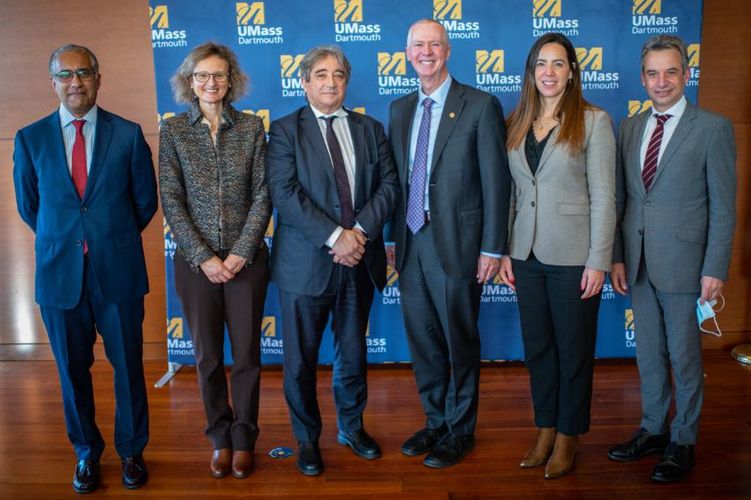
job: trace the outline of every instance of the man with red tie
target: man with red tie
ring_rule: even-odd
[[[141,235],[157,209],[156,185],[151,154],[139,126],[96,106],[97,93],[101,83],[97,58],[87,47],[68,44],[53,51],[49,64],[50,78],[62,105],[52,114],[18,131],[14,151],[14,182],[19,215],[35,233],[36,269],[35,292],[59,372],[67,430],[78,459],[72,485],[76,492],[90,493],[99,487],[99,461],[105,445],[95,421],[95,411],[90,368],[94,361],[93,348],[97,332],[102,336],[105,352],[115,372],[115,447],[123,462],[122,483],[127,489],[138,488],[149,478],[142,454],[148,440],[148,411],[142,360],[143,296],[149,291]]]

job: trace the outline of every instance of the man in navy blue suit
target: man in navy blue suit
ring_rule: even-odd
[[[78,458],[72,487],[79,493],[89,493],[99,486],[99,461],[105,445],[95,421],[95,410],[90,369],[94,361],[93,349],[97,331],[102,336],[105,352],[115,372],[115,447],[123,462],[122,484],[127,488],[139,488],[149,478],[142,454],[148,440],[148,408],[142,360],[143,296],[149,291],[141,235],[157,209],[156,185],[151,154],[140,126],[95,106],[101,79],[96,57],[88,48],[69,44],[54,51],[48,64],[53,88],[62,104],[54,113],[20,130],[15,137],[14,162],[14,183],[19,214],[35,233],[36,270],[35,292],[59,372],[67,431]]]

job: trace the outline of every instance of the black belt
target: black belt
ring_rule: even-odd
[[[430,224],[431,216],[430,218],[430,213],[429,211],[425,211],[424,214],[424,224],[426,225]]]

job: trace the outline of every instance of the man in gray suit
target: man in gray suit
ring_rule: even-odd
[[[609,458],[619,461],[631,461],[653,453],[663,453],[651,476],[653,480],[663,482],[677,481],[686,475],[694,465],[694,450],[703,398],[702,346],[696,315],[697,299],[704,303],[719,297],[727,278],[735,223],[735,147],[732,124],[725,118],[695,107],[682,94],[690,75],[685,44],[678,37],[663,35],[649,39],[641,49],[642,83],[652,101],[653,110],[624,120],[620,127],[617,162],[617,206],[618,214],[612,280],[615,291],[626,295],[630,284],[637,344],[636,353],[641,382],[642,412],[641,428],[630,441],[611,448]],[[667,421],[671,400],[671,370],[674,375],[676,411],[668,429]]]
[[[480,343],[477,322],[482,283],[496,275],[499,268],[501,252],[507,237],[510,178],[505,148],[505,129],[501,105],[495,97],[452,80],[446,65],[451,50],[443,25],[433,20],[421,20],[411,26],[407,39],[406,53],[420,80],[420,89],[393,102],[390,109],[389,137],[403,194],[395,215],[396,268],[400,274],[402,308],[416,381],[426,417],[426,426],[401,446],[402,453],[411,456],[429,452],[423,463],[431,467],[447,467],[460,461],[473,447],[477,412],[480,363]]]

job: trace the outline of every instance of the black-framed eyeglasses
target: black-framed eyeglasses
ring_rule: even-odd
[[[61,82],[68,82],[72,80],[74,76],[78,76],[80,80],[84,81],[92,79],[96,74],[94,70],[90,68],[82,68],[75,70],[62,70],[52,75],[53,78]]]
[[[225,72],[217,72],[213,73],[205,72],[196,72],[191,76],[199,83],[206,83],[212,76],[216,83],[223,83],[227,81],[229,74]]]

